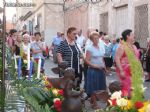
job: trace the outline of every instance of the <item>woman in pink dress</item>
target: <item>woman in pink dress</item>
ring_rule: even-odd
[[[119,79],[122,86],[122,90],[121,88],[122,94],[123,96],[127,96],[130,97],[131,95],[131,71],[130,66],[127,55],[125,49],[125,45],[121,42],[118,49],[117,50],[115,57],[116,67],[116,71]],[[138,58],[138,53],[137,48],[133,45],[134,41],[134,33],[133,35],[132,30],[128,30],[130,29],[126,30],[122,33],[122,37],[126,44],[126,48],[127,47],[134,52],[135,56],[135,58]]]

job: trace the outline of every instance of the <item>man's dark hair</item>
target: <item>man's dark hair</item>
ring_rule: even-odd
[[[103,33],[105,37],[107,34],[106,32]]]
[[[101,36],[105,34],[101,31],[102,32],[99,32],[100,37]]]
[[[9,33],[11,35],[9,36],[14,35],[12,34],[17,32],[17,30],[15,29],[11,29]]]
[[[68,27],[67,34],[68,34],[78,29],[74,27],[70,27],[69,29]]]
[[[98,32],[99,32],[97,28],[95,31]]]
[[[131,29],[128,29],[122,32],[122,37],[125,42],[127,40],[127,36],[129,36],[132,31]]]
[[[118,44],[120,42],[120,38],[117,38],[116,41]]]
[[[26,34],[27,32],[28,31],[24,31],[22,34],[22,36]]]
[[[35,31],[34,36],[39,35],[41,36],[41,33],[40,32],[36,32]]]

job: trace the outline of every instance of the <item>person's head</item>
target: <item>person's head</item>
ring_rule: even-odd
[[[35,34],[34,32],[34,36],[36,41],[40,41],[41,37],[41,33],[40,32],[36,32]]]
[[[82,35],[82,31],[81,28],[78,32],[78,36],[81,36]]]
[[[99,32],[98,29],[95,29],[96,32]]]
[[[91,39],[90,38],[91,31],[92,33],[94,31],[94,29],[88,29],[87,32],[87,38]]]
[[[9,36],[10,35],[6,32],[5,34],[7,38]],[[0,33],[3,33],[1,31],[0,29]]]
[[[23,37],[23,42],[25,43],[29,43],[30,36],[28,34],[24,34]]]
[[[35,41],[35,36],[33,34],[31,37],[32,42],[33,41]]]
[[[116,41],[118,44],[120,42],[120,38],[117,38]]]
[[[122,32],[122,37],[124,41],[132,42],[133,44],[134,40],[134,34],[131,29],[128,29]]]
[[[57,32],[57,37],[61,37],[61,32]]]
[[[17,34],[17,30],[15,29],[11,29],[9,33],[11,37],[12,36],[16,36]]]
[[[94,45],[98,45],[99,41],[99,33],[95,31],[94,31],[90,33],[90,40],[92,41]]]
[[[64,33],[61,33],[61,37],[64,38],[65,34],[64,36]]]
[[[67,36],[69,40],[74,41],[76,37],[77,33],[77,29],[75,27],[72,27],[68,28],[67,32]]]
[[[100,37],[103,41],[104,37],[104,34],[101,30],[101,32],[99,32]]]
[[[75,78],[75,70],[72,68],[67,68],[64,72],[64,78],[72,80],[76,79]]]
[[[104,41],[107,45],[110,41],[110,36],[106,35],[104,37]]]
[[[116,38],[112,38],[112,43],[115,44],[116,44],[116,40],[117,42]]]
[[[101,36],[105,34],[101,31],[102,32],[99,32],[100,37]]]
[[[17,37],[16,41],[19,43],[21,43],[22,39],[22,35],[17,35]]]
[[[103,33],[105,37],[107,34],[106,32]]]
[[[134,46],[135,45],[137,49],[140,49],[140,44],[138,42],[134,42]]]

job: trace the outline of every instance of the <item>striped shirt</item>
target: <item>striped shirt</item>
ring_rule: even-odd
[[[57,50],[57,53],[60,53],[62,56],[62,60],[68,62],[68,67],[75,68],[73,69],[78,70],[78,74],[80,69],[79,68],[80,61],[80,57],[81,53],[76,43],[74,44],[76,45],[69,45],[67,41],[68,40],[65,40],[61,42],[60,45]]]

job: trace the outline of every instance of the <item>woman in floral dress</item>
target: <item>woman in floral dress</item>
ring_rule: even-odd
[[[115,58],[116,67],[116,71],[119,79],[122,86],[122,90],[121,88],[122,94],[123,96],[127,96],[130,97],[131,95],[131,70],[127,55],[125,51],[125,47],[124,44],[121,42],[118,49],[117,50]],[[134,41],[134,35],[132,31],[133,30],[128,30],[130,29],[126,30],[122,33],[122,37],[125,42],[127,46],[126,47],[127,47],[134,52],[135,56],[135,58],[138,58],[138,53],[137,48],[133,45]]]

